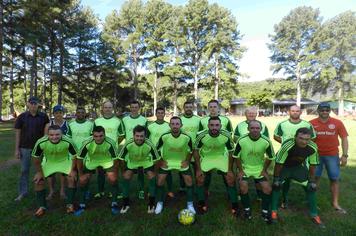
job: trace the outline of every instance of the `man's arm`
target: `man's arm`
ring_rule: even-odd
[[[283,164],[276,163],[274,169],[274,177],[279,177],[281,171],[283,167]]]
[[[20,159],[21,156],[20,151],[20,143],[21,129],[15,129],[16,134],[15,137],[15,158]]]
[[[41,160],[43,159],[36,157],[32,158],[34,159],[34,164],[36,172],[35,177],[34,175],[33,181],[36,183],[34,184],[38,184],[42,181],[44,181],[44,177],[42,168],[41,164]]]
[[[347,162],[348,154],[348,140],[347,135],[346,137],[342,137],[341,140],[342,151],[341,162],[341,166],[346,166]]]
[[[274,140],[275,140],[280,143],[282,142],[282,141],[281,137],[274,135]]]

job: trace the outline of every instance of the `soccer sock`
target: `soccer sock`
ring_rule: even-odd
[[[182,189],[186,187],[184,179],[182,174],[179,172],[180,185],[180,189],[181,187]]]
[[[193,200],[193,186],[187,186],[186,189],[187,196],[187,200],[188,202],[192,202]]]
[[[168,192],[172,192],[173,190],[173,179],[171,171],[170,170],[166,177],[166,180]]]
[[[231,203],[236,203],[237,201],[237,191],[235,186],[229,187],[231,186],[227,186],[227,189],[229,197]]]
[[[264,210],[269,211],[270,209],[271,196],[270,194],[266,194],[262,192],[264,191],[261,191],[261,195],[262,201],[261,206],[262,210]]]
[[[69,188],[68,186],[67,191],[67,204],[73,204],[76,191],[76,188]]]
[[[103,171],[104,170],[98,170],[97,179],[98,188],[98,192],[100,193],[104,192],[105,180],[105,175]]]
[[[290,187],[290,181],[292,180],[289,179],[285,180],[285,181],[282,186],[282,200],[285,201],[288,199],[288,194]]]
[[[249,193],[244,194],[240,193],[241,199],[242,204],[244,209],[251,208]]]
[[[307,196],[309,208],[310,215],[313,217],[318,215],[317,209],[316,198],[316,192],[314,191],[307,191]]]
[[[113,202],[117,202],[118,188],[118,183],[116,182],[111,184],[112,201]]]
[[[45,190],[37,191],[36,192],[36,199],[39,207],[47,208],[46,199],[45,200],[46,196],[46,190],[44,189]]]
[[[150,206],[154,206],[155,204],[154,205],[155,201],[155,197],[153,196],[149,196],[149,200],[148,205]]]
[[[143,170],[139,169],[138,172],[137,179],[138,183],[139,191],[144,191],[144,175]]]
[[[149,180],[149,187],[148,189],[150,197],[155,197],[156,191],[156,177],[155,177]]]
[[[197,193],[198,201],[205,201],[205,199],[204,186],[197,186],[196,189]]]
[[[122,183],[123,185],[123,196],[124,198],[128,198],[129,196],[130,180],[126,179],[123,179]]]
[[[80,187],[80,204],[85,204],[86,202],[86,192],[88,191],[89,185],[89,184],[84,185],[86,186]]]
[[[273,190],[272,193],[271,209],[273,211],[277,211],[279,202],[280,192],[279,190]]]
[[[259,189],[256,188],[256,192],[257,198],[262,199],[263,197],[263,192]]]
[[[204,185],[205,189],[208,190],[211,182],[211,172],[207,172],[205,176]]]
[[[156,195],[157,201],[162,202],[163,202],[164,198],[163,195],[164,187],[162,186],[158,186],[157,184],[156,189]]]

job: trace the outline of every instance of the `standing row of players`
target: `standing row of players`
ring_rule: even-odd
[[[276,219],[280,188],[288,189],[290,178],[304,183],[310,205],[310,213],[314,222],[320,225],[321,221],[317,214],[315,196],[316,184],[314,169],[318,162],[317,146],[309,140],[316,137],[312,127],[308,122],[300,120],[300,109],[296,105],[290,108],[290,119],[277,125],[274,138],[283,143],[276,159],[271,142],[268,138],[268,129],[264,124],[256,120],[256,109],[246,110],[246,121],[239,123],[235,130],[234,138],[237,143],[235,148],[232,138],[232,125],[227,117],[219,115],[219,104],[214,99],[208,103],[210,116],[202,118],[193,115],[193,104],[189,102],[184,103],[184,115],[180,117],[172,117],[169,124],[164,121],[165,110],[159,107],[156,111],[157,120],[148,126],[146,119],[139,114],[139,102],[130,103],[131,115],[120,120],[113,115],[112,104],[108,101],[102,106],[103,117],[95,120],[91,139],[87,139],[91,132],[90,123],[84,119],[85,109],[77,109],[77,119],[69,124],[68,136],[72,137],[74,142],[71,146],[71,140],[65,137],[60,137],[62,132],[59,126],[53,125],[49,127],[48,136],[38,141],[33,152],[33,156],[47,158],[45,162],[36,159],[37,173],[35,177],[37,195],[40,205],[36,215],[43,215],[46,208],[43,179],[57,172],[68,174],[68,184],[67,209],[69,213],[74,212],[73,203],[75,187],[76,170],[79,174],[80,198],[80,208],[76,212],[79,216],[84,210],[86,205],[85,200],[89,180],[93,172],[98,169],[99,196],[104,195],[103,186],[105,174],[111,184],[112,204],[112,213],[119,213],[117,201],[118,192],[117,183],[119,167],[123,174],[122,191],[123,203],[120,212],[125,213],[130,209],[129,192],[130,181],[134,173],[146,174],[149,180],[149,196],[148,213],[161,213],[163,206],[163,185],[167,180],[169,192],[171,188],[171,170],[178,170],[186,186],[187,196],[187,208],[195,213],[193,202],[193,175],[196,179],[197,205],[199,213],[207,212],[208,206],[205,198],[208,192],[212,170],[217,169],[223,177],[231,204],[232,213],[238,215],[238,208],[235,181],[239,184],[244,217],[251,220],[251,211],[247,180],[253,178],[262,200],[262,215],[265,220]],[[66,144],[63,149],[77,157],[77,161],[66,161],[66,171],[59,165],[59,159],[51,158],[49,153],[53,153],[52,147],[61,142]],[[275,161],[272,200],[267,170],[273,158]],[[126,142],[120,153],[116,149],[125,136]],[[139,176],[140,189],[139,196],[142,196],[144,182]],[[233,171],[235,162],[238,170],[237,177]],[[283,203],[288,201],[284,190]],[[272,214],[270,205],[272,201]],[[51,161],[58,162],[56,165]]]

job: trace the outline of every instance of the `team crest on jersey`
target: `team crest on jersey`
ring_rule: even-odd
[[[329,124],[328,127],[330,129],[335,129],[335,125],[333,124]]]

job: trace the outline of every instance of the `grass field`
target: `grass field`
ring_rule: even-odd
[[[349,140],[350,146],[348,167],[342,168],[341,186],[340,190],[341,194],[340,204],[349,212],[345,215],[340,215],[333,210],[330,204],[330,197],[328,181],[325,175],[321,182],[321,186],[317,194],[320,215],[326,226],[326,230],[317,227],[309,220],[304,191],[298,185],[292,185],[290,193],[290,210],[280,210],[280,223],[272,225],[266,225],[259,216],[260,207],[258,202],[254,201],[253,208],[253,220],[248,222],[234,218],[230,215],[224,187],[220,177],[214,174],[211,189],[211,195],[209,199],[210,208],[208,214],[196,217],[196,223],[190,226],[181,226],[177,221],[177,215],[180,209],[185,208],[185,196],[179,196],[173,201],[168,201],[162,214],[158,216],[146,214],[146,202],[138,200],[136,196],[136,185],[132,185],[132,206],[129,213],[125,215],[111,216],[108,198],[89,202],[87,211],[80,217],[65,214],[64,203],[57,198],[49,202],[49,210],[45,217],[37,219],[32,215],[36,208],[34,192],[19,204],[13,201],[17,193],[18,174],[20,169],[18,163],[13,163],[14,140],[13,123],[0,123],[0,184],[1,188],[0,195],[0,235],[191,235],[323,235],[356,235],[356,205],[354,205],[356,192],[355,184],[356,172],[356,122],[352,120],[343,120],[350,136]],[[270,117],[259,119],[267,124],[271,135],[277,123],[286,118],[275,118]],[[234,126],[245,118],[233,116],[232,120]],[[95,178],[93,178],[91,188],[92,192],[96,191]],[[250,194],[254,200],[255,192],[251,185]],[[279,144],[274,142],[275,151],[279,149]],[[177,187],[178,182],[176,173],[174,183]],[[312,117],[302,117],[309,121]]]

